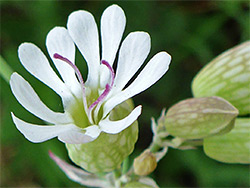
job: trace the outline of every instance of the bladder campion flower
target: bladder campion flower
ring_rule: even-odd
[[[72,150],[76,151],[81,148],[88,148],[88,145],[83,143],[94,143],[98,145],[98,138],[108,145],[107,135],[115,135],[123,132],[132,124],[136,121],[141,112],[141,106],[132,109],[129,99],[150,87],[164,75],[168,69],[171,58],[169,54],[165,52],[160,52],[153,57],[131,84],[127,86],[127,84],[142,65],[149,53],[150,49],[150,36],[145,32],[133,32],[128,35],[120,45],[121,39],[125,28],[126,20],[123,10],[118,5],[112,5],[105,10],[101,18],[101,35],[102,53],[100,59],[99,46],[99,38],[97,26],[93,17],[89,12],[80,10],[70,14],[67,24],[67,29],[63,27],[56,27],[49,32],[47,36],[46,43],[47,49],[52,60],[61,76],[62,81],[57,75],[51,67],[47,59],[40,49],[33,44],[29,43],[25,43],[21,44],[18,50],[19,59],[24,67],[35,77],[55,91],[62,99],[64,109],[64,113],[55,112],[51,110],[43,103],[27,81],[24,80],[18,73],[14,73],[11,77],[10,84],[13,93],[21,105],[36,116],[52,125],[35,125],[19,119],[12,112],[12,117],[15,124],[19,131],[29,140],[36,143],[45,141],[55,137],[66,144],[70,155],[77,164],[86,168],[86,165],[81,165],[74,156],[74,152],[69,148],[76,147]],[[88,76],[85,83],[80,72],[75,63],[75,44],[88,64]],[[137,124],[132,132],[136,133],[128,150],[130,154],[137,139]],[[120,46],[117,65],[116,71],[114,71],[113,66],[119,46]],[[128,152],[121,157],[123,158],[128,156]],[[90,171],[95,168],[88,167]],[[126,112],[121,112],[124,108]],[[100,136],[105,135],[105,139]],[[130,138],[125,136],[125,140]]]

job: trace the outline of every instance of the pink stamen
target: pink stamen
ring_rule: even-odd
[[[96,101],[90,105],[89,110],[93,109],[93,108],[107,96],[112,88],[113,87],[115,74],[113,69],[107,61],[103,60],[102,59],[101,64],[103,64],[110,70],[111,76],[111,82],[110,86],[109,84],[106,84],[104,92],[100,95]]]
[[[85,93],[84,81],[81,74],[79,70],[76,66],[77,65],[74,65],[71,61],[64,57],[56,53],[55,53],[53,57],[56,59],[59,59],[65,62],[71,66],[74,70],[80,82],[83,87],[84,93]]]
[[[82,88],[83,94],[83,100],[85,111],[87,112],[88,109],[87,104],[85,93],[85,86],[84,81],[80,72],[76,65],[71,62],[71,61],[64,57],[56,53],[52,56],[56,59],[59,59],[65,62],[73,68],[77,76],[79,81]]]
[[[98,98],[95,102],[90,105],[89,110],[93,109],[95,106],[107,96],[111,89],[111,86],[108,84],[107,83],[104,91]]]
[[[103,60],[102,59],[101,64],[105,64],[103,65],[108,66],[106,67],[110,70],[111,74],[111,82],[110,86],[112,87],[114,83],[114,80],[115,74],[113,69],[107,61]]]

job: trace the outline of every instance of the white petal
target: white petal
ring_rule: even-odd
[[[144,32],[134,32],[129,34],[123,42],[120,49],[118,62],[116,75],[114,85],[114,89],[119,91],[123,89],[127,83],[133,76],[141,66],[145,60],[149,53],[151,44],[150,43],[150,37],[148,33]]]
[[[141,106],[137,106],[128,116],[121,120],[115,121],[113,121],[109,120],[109,116],[105,119],[100,122],[99,125],[102,131],[111,134],[116,134],[122,131],[128,127],[138,118],[141,113],[142,108]]]
[[[103,13],[102,17],[101,18],[101,28],[102,48],[102,59],[105,60],[112,66],[113,63],[123,34],[125,28],[126,20],[125,15],[123,11],[120,7],[116,5],[112,5],[107,8]]]
[[[57,53],[62,56],[66,58],[72,62],[74,65],[75,59],[75,45],[68,32],[65,28],[61,27],[56,27],[50,31],[47,36],[46,41],[46,45],[50,56],[63,79],[66,85],[75,93],[77,93],[77,90],[81,90],[79,83],[76,78],[75,73],[72,67],[66,63],[61,60],[57,59],[53,57],[55,53]]]
[[[165,74],[169,67],[171,57],[168,53],[164,52],[159,52],[161,53],[156,54],[148,63],[145,67],[133,82],[124,90],[119,93],[118,93],[108,100],[104,105],[104,116],[105,116],[117,105],[128,99],[145,90],[151,86],[157,81]]]
[[[102,49],[102,60],[105,60],[112,66],[114,62],[119,45],[125,28],[126,23],[126,19],[125,15],[123,11],[120,7],[116,5],[112,5],[107,8],[104,12],[101,18],[101,29]],[[106,67],[102,66],[101,67],[100,69],[101,73],[101,87],[105,88],[105,86],[109,81],[110,76],[109,71]]]
[[[63,98],[67,98],[71,96],[71,92],[67,89],[65,85],[59,78],[53,70],[50,65],[46,57],[38,47],[31,43],[24,43],[19,46],[18,52],[19,58],[22,64],[26,69],[27,70],[38,79],[47,85]]]
[[[39,125],[28,123],[23,121],[18,118],[12,113],[12,118],[18,130],[30,141],[36,143],[38,143],[46,141],[55,137],[58,137],[59,140],[65,143],[74,144],[81,144],[93,141],[96,138],[93,138],[87,135],[85,135],[85,130],[80,128],[73,124],[53,125]]]
[[[85,130],[86,130],[85,134],[89,136],[94,139],[95,139],[100,135],[101,131],[102,130],[98,127],[100,126],[95,125],[91,125],[93,126],[90,126],[84,129]]]
[[[23,121],[18,118],[12,113],[12,118],[17,128],[28,140],[32,142],[37,143],[43,142],[53,138],[59,136],[64,133],[69,131],[74,130],[77,128],[76,126],[72,124],[60,125],[37,125],[29,123]]]
[[[69,164],[58,157],[51,152],[49,154],[50,156],[57,164],[67,176],[68,178],[85,186],[96,187],[102,187],[107,186],[107,182],[103,180],[100,180],[95,174],[89,173],[81,169]]]
[[[97,87],[98,82],[99,78],[97,75],[99,74],[100,56],[99,53],[99,39],[97,27],[94,18],[89,12],[80,10],[81,11],[76,11],[70,14],[69,18],[68,19],[67,27],[70,35],[82,54],[87,62],[88,66],[88,79],[86,84],[88,84],[92,86],[93,87]]]
[[[67,124],[72,122],[72,120],[67,113],[60,113],[54,112],[47,107],[40,99],[36,93],[27,81],[24,80],[19,74],[15,73],[14,72],[11,76],[10,83],[11,89],[16,98],[23,107],[36,116],[40,118],[45,121],[55,124]]]
[[[90,142],[94,140],[100,135],[101,131],[98,127],[98,130],[97,127],[99,126],[94,125],[90,126],[81,130],[81,131],[78,129],[73,130],[73,129],[69,131],[59,135],[58,138],[61,141],[65,143],[74,144],[81,144]]]
[[[96,138],[93,138],[85,134],[85,131],[81,130],[81,131],[78,129],[74,130],[71,130],[67,132],[65,132],[59,135],[58,138],[58,139],[64,143],[73,144],[81,144],[90,142],[94,140]]]

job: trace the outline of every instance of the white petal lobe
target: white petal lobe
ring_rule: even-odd
[[[28,71],[38,79],[47,85],[63,98],[67,98],[71,96],[71,92],[67,89],[65,85],[59,78],[53,70],[50,65],[47,59],[40,49],[38,47],[31,43],[24,43],[19,46],[18,52],[19,58],[22,64],[26,69]]]
[[[115,121],[113,121],[109,120],[109,116],[105,119],[99,123],[100,127],[102,131],[111,134],[116,134],[122,131],[128,127],[138,118],[141,113],[142,108],[141,106],[137,106],[128,116],[121,120]]]
[[[115,90],[118,91],[122,90],[128,82],[138,70],[141,66],[147,57],[149,53],[151,44],[150,41],[150,37],[148,33],[144,32],[133,32],[128,35],[123,42],[120,49],[118,62],[116,76],[114,84]]]
[[[58,139],[64,143],[73,144],[81,144],[90,142],[94,140],[95,139],[85,134],[83,130],[79,130],[79,129],[75,127],[75,129],[70,130],[59,135],[58,138]]]
[[[68,19],[67,27],[70,35],[82,54],[87,62],[89,71],[88,76],[87,84],[91,85],[91,87],[97,87],[98,82],[98,78],[99,70],[100,61],[99,48],[99,39],[97,27],[93,15],[86,11],[76,11],[72,13],[71,13]]]
[[[40,118],[45,121],[55,124],[67,124],[72,122],[72,120],[68,114],[64,113],[62,113],[54,112],[47,107],[40,99],[39,97],[27,81],[24,80],[19,74],[15,73],[13,73],[11,77],[10,82],[11,89],[16,98],[23,107],[36,116]]]
[[[126,23],[126,19],[125,15],[123,11],[120,7],[116,5],[112,5],[107,8],[104,12],[101,18],[101,29],[102,49],[102,60],[105,60],[112,66],[114,62],[118,48],[122,38]],[[105,88],[105,86],[109,81],[110,76],[109,74],[109,70],[103,66],[102,65],[100,69],[101,73],[100,75],[101,77],[101,87]]]
[[[23,121],[18,118],[12,113],[12,118],[17,128],[28,140],[32,142],[37,143],[43,142],[58,136],[66,132],[70,131],[76,127],[76,126],[71,124],[63,125],[37,125],[29,123]]]
[[[95,125],[91,125],[93,126],[90,126],[84,129],[85,131],[86,129],[86,134],[85,132],[86,135],[91,137],[91,138],[95,139],[100,135],[101,131],[102,130],[98,127],[100,126]]]
[[[112,66],[113,63],[123,34],[125,28],[126,20],[125,15],[123,11],[120,7],[116,5],[112,5],[107,8],[104,12],[101,18],[101,27],[102,47],[102,59],[107,61]]]
[[[115,95],[107,101],[104,105],[104,116],[108,114],[115,106],[132,97],[145,90],[151,86],[163,76],[166,72],[168,70],[171,59],[171,57],[168,53],[164,52],[159,52],[161,53],[156,54],[148,63],[145,67],[133,82],[126,89]]]
[[[76,78],[74,70],[66,63],[61,60],[57,59],[53,57],[56,52],[69,60],[74,64],[75,58],[75,45],[68,32],[65,28],[61,27],[56,27],[50,31],[47,36],[46,41],[46,45],[50,56],[63,79],[66,85],[75,93],[76,93],[78,92],[76,91],[81,89],[79,84]]]

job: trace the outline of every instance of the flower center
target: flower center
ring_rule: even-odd
[[[110,70],[111,74],[111,84],[106,84],[104,92],[100,95],[96,101],[90,105],[89,110],[91,110],[101,101],[106,97],[112,88],[113,87],[115,74],[113,69],[107,61],[103,60],[102,59],[101,64],[103,64]]]
[[[92,110],[96,107],[97,114],[100,109],[102,102],[109,93],[113,87],[115,74],[113,69],[107,61],[103,60],[102,59],[101,64],[105,65],[109,70],[111,75],[111,81],[110,85],[109,83],[106,84],[105,89],[101,95],[88,107],[88,105],[85,92],[85,86],[83,78],[79,70],[75,64],[74,64],[68,59],[56,53],[55,53],[53,57],[56,59],[59,59],[71,66],[74,70],[80,83],[82,89],[83,95],[83,105],[86,113],[88,117],[90,123],[92,124],[97,121],[96,118],[92,118]]]

